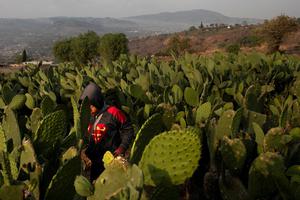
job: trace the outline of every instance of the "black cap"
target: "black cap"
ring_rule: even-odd
[[[85,88],[80,98],[81,101],[85,99],[85,97],[88,97],[90,104],[98,108],[98,109],[102,109],[102,108],[104,104],[104,98],[101,92],[101,90],[95,83],[91,82]]]

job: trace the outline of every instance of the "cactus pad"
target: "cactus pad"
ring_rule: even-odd
[[[17,119],[15,114],[11,109],[7,108],[5,111],[5,118],[3,122],[3,129],[6,135],[7,139],[7,140],[12,139],[13,141],[13,146],[16,147],[21,145],[21,135],[20,130]]]
[[[109,199],[123,199],[123,197],[129,197],[131,196],[136,198],[124,198],[127,199],[139,199],[140,194],[143,184],[143,177],[142,172],[136,165],[130,166],[122,159],[115,158],[107,167],[95,182],[95,191],[93,196],[88,197],[88,200]]]
[[[74,157],[74,158],[70,160],[65,164],[57,171],[56,175],[54,175],[50,183],[46,192],[45,199],[46,200],[54,200],[61,199],[61,195],[64,195],[63,199],[69,200],[73,200],[73,198],[76,192],[75,190],[74,183],[76,176],[80,174],[81,166],[81,159],[78,157]]]
[[[226,135],[223,139],[221,147],[221,154],[224,162],[228,169],[232,171],[240,171],[242,168],[244,164],[246,157],[247,151],[246,153],[246,148],[242,141],[239,139],[229,139]]]
[[[268,152],[266,153],[260,154],[253,162],[250,168],[249,173],[248,185],[248,189],[250,196],[254,199],[266,197],[270,196],[275,190],[276,192],[276,185],[273,178],[277,176],[279,176],[284,173],[285,169],[283,157],[276,153]]]
[[[196,114],[196,123],[198,124],[208,119],[211,114],[211,103],[209,102],[207,102],[203,104],[198,107]]]
[[[67,122],[64,111],[57,111],[48,115],[43,119],[42,123],[39,127],[34,137],[34,145],[36,150],[39,154],[43,154],[45,156],[52,151],[57,142],[62,140],[66,134]]]
[[[13,185],[9,186],[5,186],[1,187],[0,192],[0,199],[7,200],[21,200],[25,199],[23,197],[24,185]]]
[[[184,94],[184,98],[187,104],[191,106],[197,106],[199,103],[199,94],[193,89],[189,87],[187,87],[186,89],[185,87]]]
[[[17,94],[19,95],[14,96],[11,101],[9,105],[9,109],[10,108],[13,110],[17,110],[23,107],[26,101],[26,96],[22,94]]]
[[[53,101],[49,96],[45,96],[42,101],[41,104],[41,109],[44,117],[53,112],[56,106],[55,102],[53,102]]]
[[[284,132],[283,128],[276,127],[278,128],[273,128],[268,131],[264,138],[263,144],[265,151],[276,152],[284,152],[284,150],[286,149],[286,145],[285,147],[287,141],[285,139],[286,137],[290,137],[291,140],[293,136],[285,135],[284,136]]]
[[[37,165],[38,165],[38,160],[37,162],[36,154],[33,147],[32,142],[31,143],[30,139],[24,138],[22,142],[22,149],[20,159],[20,168],[22,168],[25,172],[29,173],[29,168],[34,166]]]
[[[221,140],[224,136],[230,136],[232,133],[232,125],[235,114],[235,111],[233,110],[228,110],[223,113],[218,121],[216,128],[216,135],[217,139]]]
[[[94,191],[93,185],[90,182],[90,181],[83,176],[77,176],[75,180],[74,185],[76,191],[80,196],[87,197],[93,195]]]
[[[253,134],[254,134],[253,126],[252,126],[254,122],[258,124],[261,128],[265,124],[267,116],[263,114],[252,111],[247,110],[247,112],[244,112],[244,115],[246,115],[246,119],[248,124],[247,125],[247,132]]]
[[[142,156],[143,152],[145,148],[153,137],[160,133],[164,130],[164,128],[162,120],[162,116],[159,114],[154,114],[144,123],[138,132],[135,140],[132,147],[131,152],[130,160],[132,164],[133,163],[138,164]]]
[[[26,93],[25,96],[26,96],[26,100],[25,104],[29,109],[33,109],[35,106],[35,102],[33,97],[28,93]]]
[[[184,183],[187,178],[191,177],[194,172],[198,166],[198,162],[200,158],[201,152],[201,147],[199,135],[195,132],[190,130],[182,130],[178,131],[173,131],[165,132],[154,137],[146,147],[141,160],[139,163],[139,166],[142,170],[144,174],[145,180],[145,184],[154,186],[163,183],[168,182],[176,185]]]
[[[239,178],[238,178],[231,176],[229,172],[226,172],[225,175],[220,177],[219,182],[220,191],[222,196],[223,200],[250,200],[250,197],[245,187]]]

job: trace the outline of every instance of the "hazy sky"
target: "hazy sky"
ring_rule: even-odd
[[[0,18],[31,18],[40,17],[63,16],[102,17],[120,17],[155,13],[169,11],[187,10],[194,9],[206,9],[219,12],[228,16],[237,17],[270,18],[282,14],[286,14],[292,16],[300,17],[300,0],[0,0]]]

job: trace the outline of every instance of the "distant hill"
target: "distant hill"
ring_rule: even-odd
[[[136,36],[135,34],[138,27],[136,23],[120,19],[106,18],[80,18],[58,17],[52,18],[24,19],[0,19],[0,63],[5,59],[5,61],[10,61],[15,54],[22,51],[22,49],[26,49],[30,54],[36,58],[42,57],[51,59],[51,52],[52,46],[55,41],[89,31],[89,30],[94,31],[100,35],[111,32],[122,32],[131,36]]]
[[[123,19],[128,20],[134,22],[138,24],[145,29],[155,30],[159,28],[160,31],[168,31],[166,30],[175,31],[181,31],[190,27],[191,26],[200,26],[201,22],[205,25],[214,24],[230,24],[228,25],[245,23],[250,24],[256,24],[264,21],[262,19],[240,18],[226,16],[217,12],[206,10],[200,9],[195,10],[184,11],[172,12],[165,12],[157,14],[145,15],[127,17]]]
[[[216,12],[205,10],[193,10],[189,11],[184,11],[168,13],[161,13],[157,14],[136,16],[119,19],[109,18],[60,17],[29,19],[0,19],[0,63],[4,62],[11,61],[15,55],[25,49],[35,58],[53,59],[51,54],[52,46],[54,42],[60,39],[80,34],[91,30],[101,35],[110,32],[123,32],[129,37],[143,36],[181,31],[186,29],[193,25],[198,27],[202,21],[205,25],[212,24],[233,24],[246,22],[250,24],[261,22],[261,20],[254,19],[238,18],[228,17]]]

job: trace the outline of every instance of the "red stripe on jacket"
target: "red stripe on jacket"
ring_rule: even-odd
[[[122,111],[117,108],[113,106],[111,107],[109,107],[107,111],[108,111],[108,113],[112,114],[118,121],[122,123],[122,124],[126,122],[126,117]]]

